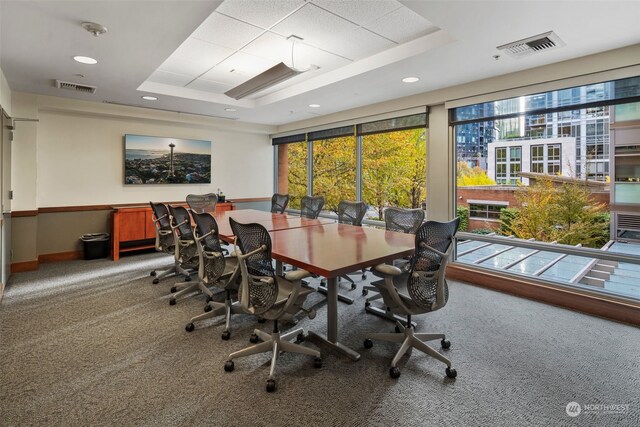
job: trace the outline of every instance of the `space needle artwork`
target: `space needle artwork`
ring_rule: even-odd
[[[144,136],[127,134],[125,138],[125,184],[170,184],[211,183],[211,141]]]

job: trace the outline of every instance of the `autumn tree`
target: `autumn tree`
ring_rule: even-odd
[[[488,185],[494,185],[497,183],[489,177],[484,169],[477,166],[471,167],[467,162],[461,161],[457,161],[457,187]]]

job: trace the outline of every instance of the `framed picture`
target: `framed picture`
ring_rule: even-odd
[[[124,138],[125,156],[124,180],[126,185],[151,184],[211,184],[211,141],[160,137],[126,134]]]

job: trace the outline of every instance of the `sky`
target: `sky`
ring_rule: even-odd
[[[211,141],[185,139],[135,135],[127,134],[125,137],[125,148],[131,150],[144,150],[169,151],[169,144],[171,143],[175,144],[174,152],[190,153],[197,154],[211,154]]]

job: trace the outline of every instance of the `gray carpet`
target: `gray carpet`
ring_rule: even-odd
[[[205,300],[201,294],[168,306],[168,289],[178,279],[170,279],[153,286],[147,272],[171,260],[165,256],[149,254],[126,257],[117,263],[106,260],[78,261],[42,265],[39,271],[13,275],[0,308],[0,425],[154,426],[195,425],[230,426],[530,426],[583,425],[640,426],[640,329],[460,283],[451,283],[451,300],[443,310],[416,318],[420,331],[446,332],[453,345],[447,352],[459,374],[455,381],[445,378],[444,365],[416,351],[400,364],[402,375],[397,381],[388,376],[388,364],[397,346],[376,342],[371,350],[361,348],[366,331],[392,331],[392,324],[364,313],[360,290],[349,292],[358,296],[354,306],[339,305],[341,341],[363,353],[360,362],[349,361],[324,351],[322,369],[313,369],[311,358],[301,355],[283,354],[277,371],[278,391],[269,395],[264,389],[270,356],[263,354],[237,360],[234,373],[224,373],[223,364],[230,352],[245,347],[256,323],[248,315],[233,318],[233,336],[228,342],[219,339],[223,327],[212,320],[188,334],[183,328],[191,316],[201,313]],[[316,293],[310,301],[319,311],[315,320],[301,319],[300,326],[324,332],[326,311],[322,296]],[[580,402],[584,411],[573,419],[564,412],[568,402]],[[629,405],[622,413],[612,414],[595,404]]]

